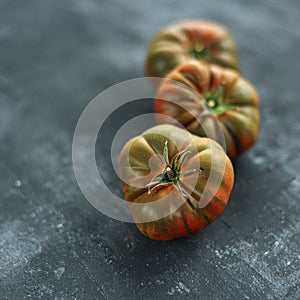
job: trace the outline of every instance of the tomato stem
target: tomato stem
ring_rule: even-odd
[[[224,86],[222,83],[220,86],[213,90],[204,94],[204,97],[209,107],[217,114],[221,114],[228,110],[234,110],[235,108],[234,106],[223,103],[222,99],[223,99],[224,90]]]
[[[148,195],[155,189],[159,187],[166,186],[174,185],[180,193],[184,196],[186,196],[181,187],[179,181],[180,177],[190,174],[194,172],[200,171],[202,169],[195,169],[187,170],[180,172],[182,164],[187,155],[191,154],[191,151],[187,150],[191,147],[189,146],[182,150],[177,153],[173,158],[171,162],[169,161],[168,148],[168,141],[166,141],[164,146],[163,153],[163,158],[165,166],[164,171],[154,176],[151,180],[146,186],[148,189]]]
[[[207,49],[202,43],[198,42],[197,41],[189,50],[189,54],[193,57],[197,59],[213,60],[214,58],[207,50]]]

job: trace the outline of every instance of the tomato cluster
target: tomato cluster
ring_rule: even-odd
[[[228,201],[234,183],[234,172],[230,159],[242,153],[251,147],[257,139],[260,118],[258,109],[259,98],[254,86],[238,73],[239,63],[235,42],[228,31],[221,25],[206,21],[191,20],[178,22],[163,29],[156,35],[150,45],[146,60],[146,69],[149,76],[165,78],[158,89],[154,104],[154,110],[157,114],[157,121],[159,125],[149,129],[141,135],[130,140],[124,147],[120,155],[119,165],[124,197],[128,204],[137,227],[141,233],[150,238],[158,240],[167,240],[190,235],[202,229],[222,213]],[[211,135],[218,128],[224,142],[219,141],[219,135]]]

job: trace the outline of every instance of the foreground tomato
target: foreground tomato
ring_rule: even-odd
[[[146,67],[148,76],[159,77],[164,77],[175,67],[179,64],[187,61],[192,58],[220,65],[229,68],[238,69],[239,64],[237,52],[235,44],[231,36],[223,26],[212,22],[199,20],[188,20],[179,22],[162,29],[154,38],[149,48],[146,60]]]
[[[221,147],[212,140],[191,135],[187,130],[170,125],[161,125],[149,129],[140,136],[134,138],[125,145],[120,155],[119,168],[124,195],[124,199],[128,202],[132,215],[137,227],[142,234],[152,239],[159,240],[167,240],[190,235],[202,229],[222,213],[227,203],[233,184],[234,175],[231,162]]]
[[[200,136],[208,136],[202,126],[197,120],[195,116],[200,115],[205,111],[207,115],[216,115],[216,120],[219,124],[211,123],[211,127],[217,126],[221,127],[225,140],[227,154],[232,158],[244,152],[254,144],[257,138],[259,127],[259,114],[258,109],[259,99],[255,89],[251,84],[244,79],[235,71],[227,69],[214,65],[209,65],[196,61],[192,61],[188,63],[180,65],[170,73],[162,84],[159,90],[154,103],[154,109],[156,113],[167,115],[175,119],[188,129],[190,132]],[[174,80],[184,84],[197,92],[192,95],[187,89],[172,82],[168,79]],[[159,123],[166,123],[166,120],[157,117]],[[199,93],[207,101],[203,101],[196,96]],[[184,105],[184,108],[179,106],[178,104]],[[173,100],[171,102],[163,100]]]

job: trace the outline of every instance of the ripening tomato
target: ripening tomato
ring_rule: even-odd
[[[171,25],[161,30],[154,38],[149,47],[146,62],[147,75],[154,77],[165,77],[174,67],[191,59],[195,59],[220,65],[228,68],[239,69],[238,55],[234,40],[226,29],[220,25],[209,21],[199,20],[186,20]]]
[[[258,108],[259,100],[256,90],[250,83],[240,76],[238,72],[215,65],[207,64],[196,61],[191,61],[188,63],[180,65],[171,72],[168,75],[160,87],[154,102],[154,109],[156,113],[166,115],[176,120],[188,129],[190,132],[199,136],[208,136],[202,125],[197,119],[205,110],[206,116],[210,114],[216,116],[216,122],[211,122],[209,126],[214,127],[219,126],[223,133],[226,146],[226,151],[231,159],[249,149],[255,143],[258,133],[260,120]],[[184,88],[184,85],[198,92],[193,94],[189,93],[188,89]],[[157,117],[158,123],[166,123],[166,120]],[[171,80],[184,84],[180,86]],[[206,100],[200,99],[199,94]]]
[[[154,240],[168,240],[190,235],[202,229],[222,213],[226,205],[233,186],[234,174],[232,164],[220,145],[211,139],[198,137],[190,134],[187,130],[170,125],[160,125],[149,129],[140,136],[133,138],[126,144],[121,152],[119,162],[119,172],[122,183],[124,198],[127,201],[138,230],[144,235]]]

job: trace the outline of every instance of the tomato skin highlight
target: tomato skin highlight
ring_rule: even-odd
[[[226,28],[219,24],[210,21],[202,20],[183,20],[168,26],[159,31],[153,39],[149,47],[146,59],[146,72],[148,76],[155,77],[165,77],[174,67],[191,59],[196,59],[210,63],[216,64],[237,70],[239,69],[239,62],[237,50],[234,40]]]
[[[175,119],[189,130],[193,134],[204,137],[206,135],[200,123],[196,120],[195,115],[200,115],[204,108],[203,103],[198,102],[196,94],[191,96],[184,87],[182,88],[175,84],[170,83],[171,80],[181,83],[194,90],[204,98],[209,105],[212,101],[212,109],[211,114],[216,115],[225,138],[227,155],[231,158],[241,154],[250,148],[256,142],[258,134],[260,122],[260,117],[258,109],[259,103],[259,97],[253,85],[241,76],[238,72],[215,65],[203,63],[193,60],[178,66],[169,73],[159,89],[154,102],[154,111],[159,114],[165,115]],[[166,119],[158,116],[157,121],[159,124],[166,123]],[[183,104],[186,109],[179,106]],[[212,95],[214,99],[209,99]]]
[[[197,232],[205,227],[222,213],[226,206],[233,186],[234,174],[231,162],[219,144],[208,138],[202,138],[192,135],[184,129],[165,124],[167,125],[159,125],[149,129],[140,136],[134,138],[127,143],[121,152],[119,160],[119,172],[122,183],[123,193],[138,229],[144,235],[155,240],[169,240],[188,236]],[[146,186],[150,179],[151,172],[157,173],[165,168],[164,162],[160,159],[152,159],[158,155],[162,156],[166,142],[169,142],[168,155],[171,161],[180,151],[193,144],[195,152],[186,156],[181,165],[180,174],[198,164],[202,167],[198,172],[180,176],[179,181],[182,188],[190,193],[188,197],[182,193],[173,184],[160,186],[149,191]],[[210,197],[203,208],[198,205],[211,173],[221,176],[220,185],[215,187],[216,193]],[[132,171],[136,174],[139,181],[139,186],[135,186],[129,181],[133,179]],[[155,204],[150,207],[135,207],[135,203]],[[164,210],[172,212],[161,218],[156,218]],[[212,168],[212,158],[216,159],[215,164]],[[152,217],[152,221],[142,222],[140,220],[147,220]]]

